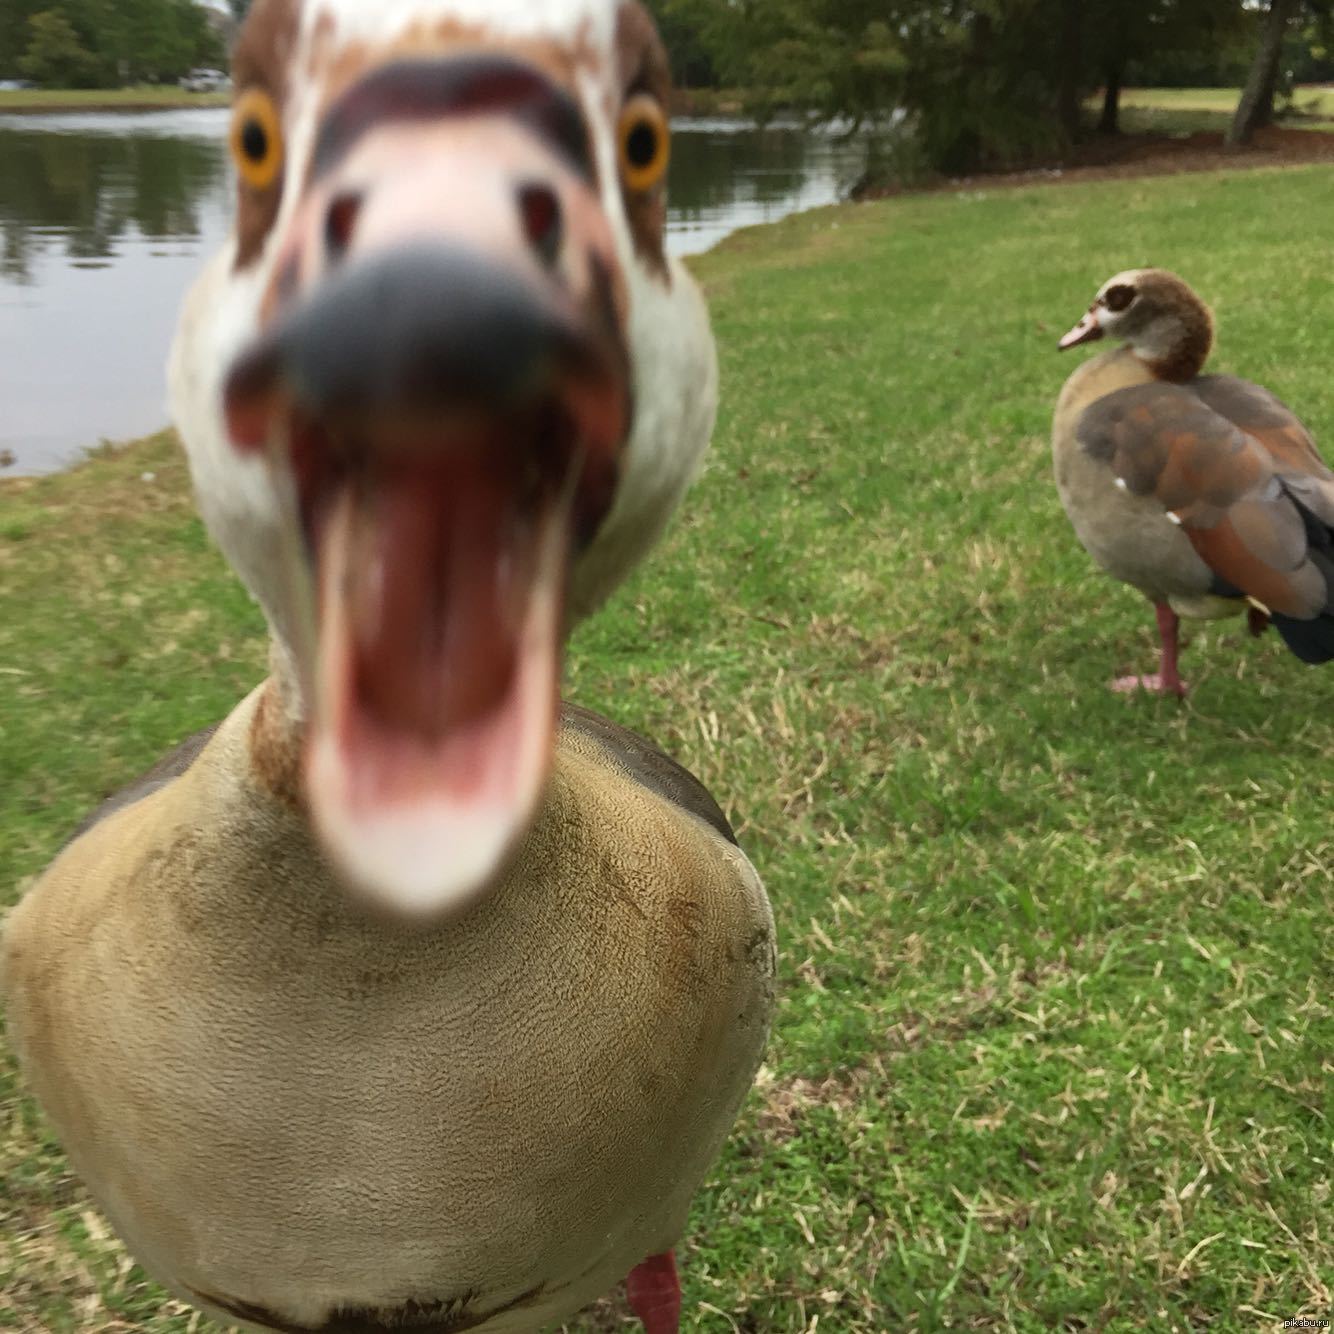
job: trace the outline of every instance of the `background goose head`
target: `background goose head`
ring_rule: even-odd
[[[664,178],[669,150],[667,60],[652,23],[638,3],[599,0],[257,0],[238,40],[232,144],[239,179],[235,233],[188,297],[171,360],[172,401],[207,526],[268,614],[285,705],[303,749],[304,796],[326,849],[349,881],[400,911],[435,911],[464,903],[490,882],[534,815],[552,753],[561,651],[566,626],[598,606],[654,542],[695,471],[713,426],[717,367],[706,312],[690,277],[665,254]]]
[[[1213,317],[1208,307],[1179,276],[1165,270],[1149,268],[1120,272],[1102,286],[1085,316],[1060,340],[1059,347],[1063,350],[1108,337],[1123,341],[1159,379],[1183,382],[1198,376],[1212,348],[1214,333]]]

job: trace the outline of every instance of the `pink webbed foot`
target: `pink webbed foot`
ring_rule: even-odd
[[[625,1282],[630,1306],[643,1325],[645,1334],[678,1334],[682,1303],[681,1289],[673,1253],[669,1252],[651,1257],[634,1268]]]
[[[1161,644],[1161,664],[1159,673],[1125,677],[1114,680],[1111,687],[1117,693],[1134,693],[1140,690],[1166,696],[1185,697],[1189,686],[1178,675],[1179,639],[1179,618],[1167,603],[1156,603],[1155,608]]]
[[[1156,674],[1137,675],[1118,678],[1113,681],[1110,688],[1116,693],[1131,694],[1141,691],[1167,696],[1184,698],[1188,692],[1188,684],[1179,678],[1165,680],[1162,675]]]

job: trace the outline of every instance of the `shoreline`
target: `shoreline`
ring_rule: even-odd
[[[1257,136],[1257,144],[1245,150],[1225,150],[1218,135],[1198,134],[1179,139],[1130,133],[1121,137],[1122,156],[1100,162],[1077,161],[1061,166],[1029,167],[871,190],[831,204],[819,205],[788,215],[788,219],[830,209],[857,210],[863,205],[936,196],[976,194],[980,197],[992,192],[1136,181],[1187,175],[1211,176],[1226,175],[1246,176],[1257,171],[1284,171],[1334,162],[1334,133],[1273,127]],[[69,474],[98,459],[162,437],[173,429],[169,421],[143,435],[103,440],[85,448],[61,467],[34,472],[22,471],[16,462],[7,462],[0,446],[0,496],[12,495],[45,478]],[[708,251],[690,257],[696,262],[720,251],[740,233],[781,224],[777,222],[740,228],[724,237]]]
[[[80,112],[108,115],[194,109],[215,109],[229,106],[233,98],[231,92],[189,93],[170,87],[144,87],[112,90],[53,90],[37,89],[0,93],[0,114],[32,115]],[[675,91],[672,101],[672,114],[678,116],[743,116],[744,98],[732,90],[683,90]]]
[[[229,106],[231,99],[230,93],[187,93],[179,89],[132,88],[117,90],[28,90],[16,92],[0,92],[0,114],[32,115],[80,112],[109,115],[196,109],[213,109]]]

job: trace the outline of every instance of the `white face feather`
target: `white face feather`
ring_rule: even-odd
[[[320,0],[307,4],[304,26],[309,33],[325,14],[335,22],[337,40],[390,41],[417,23],[446,20],[481,26],[500,37],[541,37],[569,43],[585,37],[600,49],[610,50],[619,0]]]

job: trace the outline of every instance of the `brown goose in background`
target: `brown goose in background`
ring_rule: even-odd
[[[1212,313],[1182,279],[1161,269],[1141,269],[1120,273],[1104,285],[1084,318],[1059,342],[1062,350],[1111,336],[1125,345],[1086,362],[1068,379],[1058,400],[1053,429],[1053,451],[1059,495],[1081,542],[1107,573],[1143,592],[1155,604],[1162,648],[1159,673],[1116,680],[1113,688],[1185,695],[1187,688],[1178,671],[1179,618],[1211,619],[1248,610],[1252,632],[1260,635],[1271,620],[1291,650],[1307,664],[1334,660],[1334,474],[1323,464],[1309,432],[1287,407],[1263,387],[1231,376],[1200,375],[1213,343]]]
[[[172,401],[208,527],[269,617],[274,673],[212,734],[188,743],[70,844],[17,907],[0,943],[11,1036],[27,1077],[95,1198],[142,1264],[180,1297],[221,1320],[285,1334],[530,1334],[572,1314],[623,1279],[647,1334],[676,1334],[682,1301],[671,1251],[758,1067],[773,1004],[773,923],[763,888],[714,801],[691,776],[639,738],[581,709],[557,710],[561,648],[570,623],[592,612],[651,547],[696,471],[712,431],[718,376],[707,312],[689,273],[665,252],[668,62],[647,12],[629,0],[257,0],[239,37],[232,147],[240,183],[235,233],[188,298],[172,361]]]

